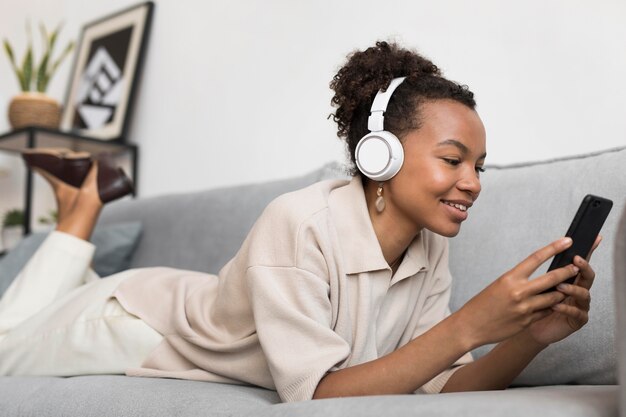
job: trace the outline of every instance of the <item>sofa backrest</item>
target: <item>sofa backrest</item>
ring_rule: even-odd
[[[592,301],[589,324],[568,338],[549,347],[536,358],[514,382],[520,385],[561,384],[566,383],[595,384],[616,384],[616,360],[614,340],[615,315],[613,285],[614,268],[613,264],[615,236],[620,215],[624,211],[626,192],[626,147],[597,153],[542,162],[501,167],[489,167],[482,177],[482,192],[476,203],[470,210],[468,220],[464,223],[458,236],[450,240],[451,268],[453,279],[451,310],[455,311],[482,289],[537,249],[564,235],[581,201],[586,194],[594,194],[614,200],[613,209],[602,230],[603,241],[594,254],[591,263],[596,273],[596,278],[591,291]],[[484,346],[473,352],[479,357],[489,351],[492,346]],[[534,276],[547,271],[548,261]]]
[[[330,163],[315,171],[300,177],[262,183],[237,186],[183,194],[177,194],[134,200],[122,200],[106,206],[102,213],[98,225],[106,225],[139,220],[142,225],[142,234],[130,264],[130,268],[157,266],[164,266],[212,273],[216,273],[235,255],[252,226],[269,202],[283,193],[296,190],[325,179],[347,177],[344,169],[337,163]]]

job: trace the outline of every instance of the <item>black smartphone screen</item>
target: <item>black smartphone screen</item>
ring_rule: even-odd
[[[590,194],[585,196],[565,236],[572,238],[573,244],[567,249],[554,257],[548,269],[548,271],[566,266],[573,263],[573,258],[578,255],[586,259],[612,207],[613,203],[611,200]],[[572,284],[575,280],[575,276],[563,282]],[[553,291],[557,289],[554,287],[543,292]]]

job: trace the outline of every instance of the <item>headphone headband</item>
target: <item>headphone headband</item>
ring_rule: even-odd
[[[384,114],[393,93],[397,88],[407,77],[399,77],[393,79],[385,91],[379,90],[376,95],[371,107],[371,113],[368,119],[368,129],[372,132],[384,131]]]

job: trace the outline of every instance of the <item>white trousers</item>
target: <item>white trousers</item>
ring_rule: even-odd
[[[0,375],[21,375],[64,376],[94,374],[123,374],[127,368],[139,367],[152,350],[162,341],[163,337],[143,321],[127,312],[112,295],[119,283],[134,273],[132,269],[101,280],[90,267],[95,248],[92,244],[65,233],[55,231],[51,233],[19,274],[0,300]]]

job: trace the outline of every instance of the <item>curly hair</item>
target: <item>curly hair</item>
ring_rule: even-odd
[[[390,131],[400,139],[409,132],[420,128],[422,123],[421,105],[426,101],[440,99],[452,99],[472,109],[476,106],[474,95],[467,86],[458,84],[443,77],[441,71],[434,63],[412,50],[402,48],[393,42],[377,41],[375,46],[362,51],[356,51],[348,55],[346,64],[339,70],[330,83],[330,87],[335,93],[330,103],[337,109],[330,117],[338,124],[338,137],[345,141],[351,164],[350,171],[353,176],[359,174],[355,164],[355,149],[360,139],[369,132],[367,122],[374,97],[379,90],[386,90],[391,80],[397,77],[408,77],[395,91],[385,113],[385,130]]]

